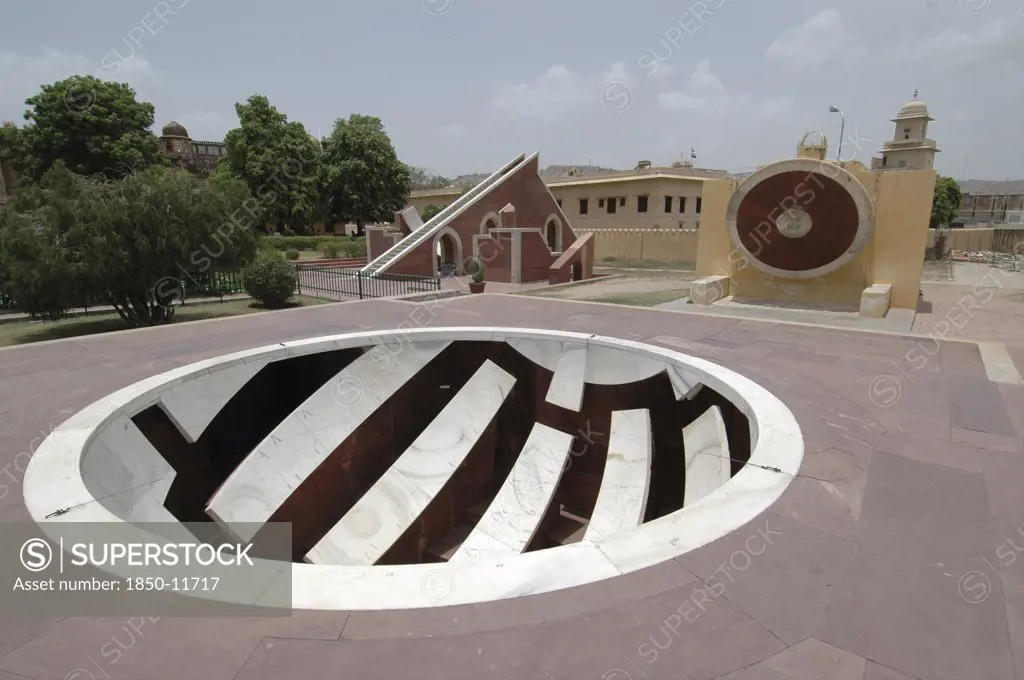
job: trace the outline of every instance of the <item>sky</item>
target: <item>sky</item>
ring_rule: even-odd
[[[1019,78],[1024,61],[1024,4],[1019,0],[553,0],[245,0],[17,0],[4,4],[0,17],[0,120],[22,121],[25,99],[46,84],[79,72],[129,84],[156,109],[156,129],[173,119],[185,125],[193,139],[220,140],[237,122],[233,105],[258,92],[313,134],[327,135],[336,119],[355,113],[380,116],[402,160],[448,176],[491,171],[520,153],[539,151],[542,164],[590,164],[627,169],[643,158],[664,166],[695,150],[697,166],[741,172],[792,155],[804,131],[823,131],[836,156],[842,120],[828,108],[836,105],[845,115],[842,157],[867,163],[894,134],[891,119],[917,89],[934,119],[928,134],[938,142],[937,170],[953,177],[996,180],[1024,178],[1024,89]]]

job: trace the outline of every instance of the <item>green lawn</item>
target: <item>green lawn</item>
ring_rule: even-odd
[[[7,346],[125,330],[125,324],[115,312],[106,312],[54,321],[21,321],[0,323],[0,346]],[[216,302],[190,304],[179,307],[176,311],[172,323],[235,316],[267,311],[260,303],[248,298]],[[296,295],[290,302],[288,308],[313,306],[326,303],[331,301]]]
[[[601,296],[578,298],[583,301],[611,303],[624,305],[649,307],[683,298],[688,297],[688,291],[684,289],[674,289],[648,292],[608,294]]]
[[[684,271],[691,271],[695,270],[695,263],[663,262],[651,260],[642,260],[638,261],[626,260],[602,260],[594,262],[595,268],[610,269],[660,269]]]

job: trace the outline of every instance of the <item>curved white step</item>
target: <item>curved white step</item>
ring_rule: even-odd
[[[316,564],[366,566],[375,564],[418,518],[463,462],[486,429],[516,382],[515,378],[490,361],[483,365],[395,463],[306,555],[307,561]]]
[[[612,415],[607,458],[595,507],[584,537],[585,541],[594,541],[643,524],[651,473],[652,453],[652,434],[649,412],[646,408],[637,410],[614,411]]]

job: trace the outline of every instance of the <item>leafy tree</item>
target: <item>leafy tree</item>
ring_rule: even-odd
[[[305,232],[323,216],[324,206],[320,189],[321,148],[318,141],[307,132],[300,122],[288,122],[287,116],[272,106],[264,95],[253,95],[244,103],[238,103],[235,107],[241,126],[232,130],[226,135],[227,155],[216,167],[213,175],[229,175],[244,181],[259,204],[259,218],[251,225],[260,232],[266,223],[274,224],[282,234],[286,225],[296,232]]]
[[[156,138],[150,129],[154,121],[154,108],[152,104],[136,100],[134,91],[127,84],[104,81],[92,76],[73,76],[50,85],[43,85],[41,92],[24,101],[30,107],[23,116],[29,123],[19,130],[14,163],[23,184],[37,182],[58,161],[62,161],[71,172],[86,175],[100,174],[108,178],[121,177],[138,170],[165,162]]]
[[[356,223],[358,234],[363,235],[365,223],[389,221],[396,211],[402,208],[409,193],[410,173],[408,166],[400,162],[391,141],[384,128],[380,118],[353,113],[348,119],[338,119],[331,134],[324,142],[324,185],[327,197],[328,220],[332,223]]]
[[[442,208],[434,204],[430,204],[425,208],[421,217],[424,222],[428,221],[436,215],[441,212]]]
[[[237,228],[231,217],[240,213],[250,196],[245,184],[231,179],[200,180],[186,171],[165,167],[149,168],[118,181],[75,175],[59,160],[38,184],[19,192],[0,216],[0,273],[8,290],[23,311],[53,319],[61,316],[70,308],[92,301],[110,303],[129,326],[144,326],[170,321],[184,291],[214,263],[225,270],[251,254],[255,239],[250,229]]]
[[[958,182],[952,177],[939,176],[936,182],[930,226],[936,228],[949,225],[955,218],[959,210],[962,200],[962,194]]]
[[[453,184],[452,179],[436,174],[432,174],[424,168],[410,166],[410,186],[411,190],[424,190],[445,188]]]

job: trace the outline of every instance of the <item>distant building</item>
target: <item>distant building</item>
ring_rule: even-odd
[[[996,194],[964,193],[956,220],[966,225],[985,224],[1019,224],[1024,223],[1024,194]]]
[[[169,157],[174,164],[199,174],[207,174],[213,171],[218,161],[227,153],[225,143],[221,142],[192,140],[189,136],[186,128],[179,123],[172,121],[163,127],[159,138],[162,151]]]
[[[939,150],[935,141],[927,137],[929,122],[934,120],[929,114],[927,106],[924,102],[917,99],[917,91],[914,92],[915,98],[904,105],[892,121],[895,125],[893,140],[885,143],[880,156],[872,159],[872,169],[902,170],[924,170],[933,168],[935,155]]]
[[[649,160],[641,160],[633,170],[589,173],[581,173],[571,167],[563,177],[548,177],[545,184],[575,228],[582,229],[636,228],[649,229],[699,229],[702,206],[701,193],[704,179],[726,177],[726,171],[695,168],[687,158],[667,167],[653,166]],[[412,192],[406,204],[416,206],[420,214],[431,204],[443,209],[464,192],[461,187]]]

